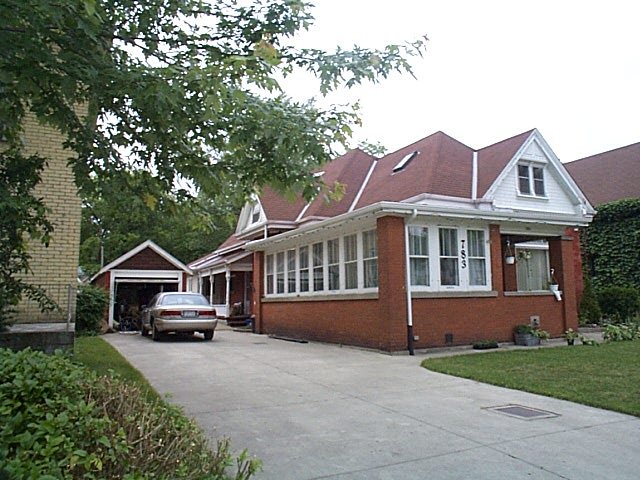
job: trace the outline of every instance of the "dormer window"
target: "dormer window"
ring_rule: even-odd
[[[529,164],[518,164],[518,188],[520,194],[543,197],[546,197],[544,181],[544,170],[542,166],[536,166]]]
[[[260,219],[260,207],[258,203],[254,203],[252,208],[251,217],[251,224],[253,224],[257,223]]]

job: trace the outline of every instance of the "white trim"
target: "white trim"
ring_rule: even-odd
[[[472,175],[471,196],[471,200],[474,201],[477,199],[478,172],[478,152],[474,150],[472,157]]]
[[[306,225],[292,231],[282,233],[265,239],[261,239],[248,242],[245,246],[246,250],[257,251],[262,250],[267,246],[277,245],[279,243],[293,241],[300,237],[331,229],[340,228],[345,222],[361,220],[371,216],[376,217],[387,215],[411,215],[414,209],[418,211],[418,216],[423,216],[484,221],[565,226],[571,227],[584,226],[588,225],[592,219],[591,215],[562,214],[532,211],[515,211],[510,209],[494,210],[487,210],[475,208],[471,205],[467,208],[416,204],[410,204],[402,202],[380,202],[309,225]]]
[[[352,212],[355,208],[359,201],[372,175],[374,170],[378,163],[378,159],[374,159],[370,168],[353,201],[348,210],[348,212]]]
[[[306,212],[310,206],[312,202],[307,202],[298,215],[295,220],[295,222],[299,222],[303,217]]]
[[[188,267],[152,241],[150,239],[145,241],[105,266],[91,278],[90,282],[93,282],[97,277],[106,272],[113,269],[120,264],[133,257],[148,247],[177,268],[191,275],[193,272]]]

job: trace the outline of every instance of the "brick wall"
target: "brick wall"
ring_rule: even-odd
[[[46,286],[47,290],[64,310],[67,306],[68,285],[72,287],[71,309],[74,319],[80,234],[81,203],[78,196],[73,174],[67,164],[72,152],[62,147],[63,137],[53,129],[38,123],[33,115],[29,115],[26,120],[24,140],[26,155],[38,154],[49,159],[48,164],[42,173],[42,181],[36,189],[35,195],[41,197],[50,210],[48,217],[55,228],[48,248],[37,242],[33,242],[30,247],[32,274],[27,276],[28,281],[34,284]],[[16,317],[18,323],[56,322],[66,320],[66,312],[50,314],[41,314],[28,302],[23,302]]]
[[[407,349],[407,317],[405,283],[404,238],[404,220],[398,217],[383,217],[377,220],[379,284],[378,299],[335,299],[311,301],[272,300],[261,302],[263,274],[262,252],[254,255],[254,282],[257,294],[254,298],[258,332],[319,341],[368,347],[390,351],[398,351]],[[513,326],[530,322],[530,316],[539,316],[542,328],[555,337],[559,336],[568,328],[577,328],[574,264],[574,239],[566,236],[549,240],[550,263],[556,270],[556,276],[563,291],[563,300],[559,303],[551,293],[522,294],[514,292],[504,292],[503,259],[499,225],[490,225],[492,291],[475,297],[457,296],[438,298],[412,298],[414,332],[419,338],[414,344],[414,348],[422,348],[469,344],[479,340],[490,339],[505,342],[513,341]],[[449,344],[445,338],[446,334],[452,334]]]

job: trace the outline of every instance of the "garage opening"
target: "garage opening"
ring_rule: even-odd
[[[114,295],[113,324],[119,331],[139,331],[140,327],[140,319],[142,307],[147,305],[151,299],[156,293],[165,292],[173,292],[178,291],[178,281],[149,281],[139,280],[133,281],[121,280],[116,282]]]

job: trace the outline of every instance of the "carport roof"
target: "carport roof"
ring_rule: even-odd
[[[146,240],[146,241],[119,257],[104,267],[95,275],[91,278],[91,282],[104,273],[115,268],[121,264],[132,258],[144,250],[148,248],[176,267],[176,269],[182,270],[191,276],[192,272],[188,267],[151,240]]]

